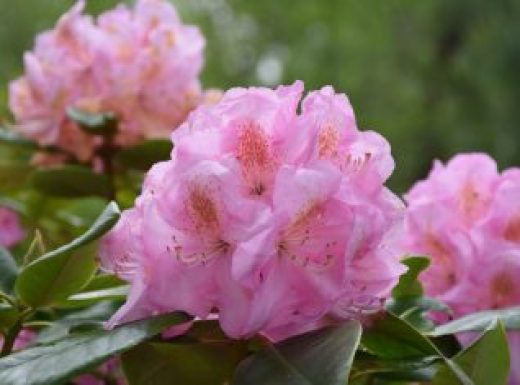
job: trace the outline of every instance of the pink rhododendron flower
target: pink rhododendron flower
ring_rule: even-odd
[[[450,306],[457,318],[473,312],[491,309],[497,309],[520,305],[520,198],[520,169],[511,169],[499,174],[495,162],[485,154],[465,154],[457,156],[444,165],[437,161],[428,178],[416,184],[406,196],[408,204],[406,219],[406,248],[411,253],[431,256],[431,266],[420,276],[427,295],[438,298]],[[511,368],[520,367],[520,359],[518,351],[518,334],[510,333],[512,360]],[[510,385],[520,385],[520,375],[513,370]],[[447,317],[433,313],[433,318],[439,322],[445,321]]]
[[[54,29],[43,33],[37,37],[33,51],[25,53],[25,75],[10,84],[10,107],[17,121],[17,128],[23,135],[35,139],[42,145],[54,145],[66,150],[82,161],[90,159],[94,154],[101,138],[84,133],[66,115],[67,107],[74,107],[90,112],[113,112],[117,116],[120,130],[115,139],[116,144],[123,146],[131,145],[145,138],[166,137],[204,97],[201,91],[198,78],[203,62],[204,40],[198,28],[182,24],[173,6],[167,0],[138,0],[133,9],[121,5],[100,15],[96,20],[89,16],[82,15],[84,1],[80,0],[69,12],[62,16]]]
[[[18,214],[12,210],[6,207],[0,207],[0,246],[6,247],[10,247],[14,245],[20,241],[24,238],[26,234],[24,230],[21,225]]]
[[[226,92],[217,104],[199,107],[172,136],[175,145],[171,160],[154,166],[147,175],[141,195],[133,208],[124,212],[118,224],[102,243],[100,257],[103,267],[131,283],[131,291],[127,302],[110,321],[110,326],[159,313],[181,310],[203,319],[217,314],[222,328],[232,338],[244,338],[260,332],[276,341],[341,319],[360,318],[365,312],[379,309],[404,269],[400,263],[399,235],[403,216],[403,203],[383,185],[394,167],[388,143],[375,132],[359,131],[348,98],[328,87],[312,92],[303,99],[301,113],[297,112],[303,89],[301,81],[274,90],[263,88],[235,88]]]

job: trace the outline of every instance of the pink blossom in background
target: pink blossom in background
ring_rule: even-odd
[[[13,350],[19,350],[24,349],[30,345],[35,339],[36,338],[36,334],[33,330],[27,329],[22,329],[17,338],[13,346]],[[0,350],[1,350],[4,340],[3,342],[3,337],[0,333]]]
[[[6,207],[0,207],[0,246],[7,247],[11,247],[23,239],[24,239],[26,234],[24,229],[22,228],[18,214],[12,210]]]
[[[431,266],[420,276],[427,295],[440,299],[451,307],[456,318],[478,311],[503,308],[520,305],[520,212],[520,169],[509,169],[499,174],[495,161],[484,154],[461,154],[449,161],[446,165],[436,162],[428,178],[417,183],[406,196],[408,206],[405,223],[406,235],[406,248],[410,253],[431,256]],[[520,368],[520,358],[517,333],[510,333],[512,368]],[[520,374],[513,369],[509,385],[520,385]],[[446,316],[433,314],[434,319],[439,322],[446,322]]]
[[[16,119],[16,129],[23,135],[36,140],[40,144],[57,146],[71,153],[81,161],[89,160],[94,154],[100,139],[82,132],[66,115],[66,108],[73,107],[92,112],[114,112],[118,118],[120,131],[115,140],[118,145],[125,146],[134,144],[146,138],[167,137],[174,128],[178,126],[195,106],[208,98],[202,93],[198,77],[203,64],[204,39],[197,27],[182,24],[172,4],[165,0],[138,0],[133,9],[123,5],[102,14],[96,19],[82,14],[85,1],[79,0],[71,10],[61,17],[54,29],[42,33],[36,39],[34,49],[24,55],[25,74],[10,84],[10,107]]]
[[[120,359],[116,358],[111,358],[96,369],[94,373],[84,374],[79,376],[74,379],[72,383],[76,385],[106,385],[110,384],[125,385],[128,383],[127,382],[122,371]]]
[[[100,259],[104,268],[131,283],[131,292],[126,303],[109,322],[110,326],[160,313],[181,310],[203,319],[217,315],[224,331],[232,338],[245,338],[260,332],[276,341],[342,319],[360,318],[364,313],[379,309],[404,269],[400,262],[399,234],[402,226],[403,203],[383,185],[395,166],[388,142],[375,132],[358,130],[352,108],[346,96],[328,87],[310,93],[303,99],[301,113],[296,113],[303,91],[303,82],[273,90],[264,88],[232,88],[214,105],[199,107],[172,136],[175,145],[171,160],[155,165],[147,175],[141,195],[132,209],[125,211],[116,227],[102,242]]]

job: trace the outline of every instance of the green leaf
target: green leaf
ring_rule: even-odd
[[[114,275],[108,274],[101,274],[95,276],[89,281],[87,285],[82,288],[81,291],[71,296],[66,300],[55,304],[56,307],[61,308],[74,308],[91,306],[101,301],[112,300],[121,301],[125,300],[128,293],[128,286],[126,282]]]
[[[124,351],[159,333],[166,327],[186,322],[191,318],[183,313],[173,313],[142,321],[130,323],[109,331],[99,330],[68,337],[48,345],[38,346],[15,353],[0,360],[0,385],[54,385],[62,383],[76,375],[94,368],[110,356]]]
[[[170,159],[170,154],[172,150],[173,146],[172,142],[170,140],[160,139],[155,139],[153,140],[149,140],[133,147],[122,149],[116,156],[116,160],[121,164],[129,168],[141,170],[147,170],[154,164],[158,162]]]
[[[188,331],[183,335],[176,339],[189,339],[194,340],[200,342],[216,342],[229,341],[229,339],[226,335],[221,328],[218,320],[199,320],[194,322]]]
[[[405,381],[430,381],[433,377],[435,373],[434,365],[442,359],[437,356],[427,356],[415,359],[402,359],[398,360],[382,359],[358,350],[350,379],[351,381],[369,375],[374,375],[378,378],[388,378],[397,379]]]
[[[450,308],[445,304],[433,298],[427,297],[404,297],[397,300],[390,299],[387,304],[387,309],[394,314],[400,315],[408,313],[415,311],[420,311],[425,312],[434,310],[448,313],[452,313]]]
[[[507,330],[520,329],[520,307],[513,307],[505,309],[484,311],[471,314],[439,326],[427,334],[431,336],[439,336],[452,334],[469,331],[483,331],[492,322],[498,318],[505,326]]]
[[[34,308],[43,306],[63,300],[80,290],[90,279],[95,271],[95,255],[79,258],[74,255],[75,251],[103,235],[113,227],[120,215],[120,210],[113,201],[105,209],[95,222],[84,234],[65,245],[46,254],[24,267],[21,271],[15,285],[16,292],[25,303]]]
[[[438,355],[438,352],[433,344],[411,325],[398,317],[390,313],[386,313],[382,318],[378,319],[364,331],[362,341],[364,348],[375,355],[385,359],[410,359],[419,358],[427,356]]]
[[[454,357],[453,361],[472,379],[475,385],[506,385],[509,371],[509,357],[506,333],[502,323],[494,321],[487,329],[479,339],[466,349]],[[459,381],[447,367],[443,365],[433,380],[432,385],[460,385]]]
[[[243,361],[237,369],[232,384],[237,385],[265,384],[274,385],[343,385],[347,383],[354,356],[361,337],[361,325],[356,321],[350,321],[338,327],[327,328],[285,340],[275,345],[268,345],[257,353]]]
[[[435,299],[423,297],[423,288],[418,278],[420,273],[429,267],[430,261],[427,257],[410,257],[402,261],[408,268],[407,272],[400,277],[398,285],[392,290],[392,298],[387,301],[386,305],[386,309],[404,319],[420,330],[431,330],[435,325],[427,318],[427,312],[433,310],[450,312],[449,308]]]
[[[437,356],[442,359],[447,366],[460,380],[462,385],[474,385],[471,380],[458,365],[447,357],[436,347],[434,343],[424,336],[408,322],[388,312],[385,316],[378,319],[364,331],[362,341],[363,348],[370,353],[383,359],[396,360],[416,359],[433,356]]]
[[[64,308],[81,307],[91,306],[97,302],[109,300],[117,300],[124,301],[127,296],[129,292],[129,286],[127,285],[121,286],[108,288],[89,291],[84,291],[75,294],[69,297],[66,301],[58,303],[56,306],[60,308]]]
[[[26,188],[29,181],[34,168],[28,164],[23,162],[12,162],[0,161],[0,184],[3,192],[10,190],[14,190],[22,188]]]
[[[18,134],[12,130],[4,128],[0,128],[0,143],[6,144],[10,146],[15,146],[23,148],[30,150],[35,150],[39,147],[37,143]]]
[[[94,173],[93,171],[86,167],[71,165],[61,167],[37,170],[32,174],[31,181],[33,187],[41,193],[58,197],[74,197],[91,196],[110,197],[112,190],[110,180],[106,175]]]
[[[89,134],[109,136],[115,134],[118,128],[118,123],[117,118],[114,113],[110,112],[100,113],[93,113],[69,106],[67,109],[67,116],[76,123],[81,129]]]
[[[109,319],[114,313],[118,309],[119,305],[112,302],[106,301],[104,302],[100,302],[92,306],[82,310],[71,313],[56,321],[51,325],[41,330],[38,334],[37,339],[37,343],[44,344],[64,338],[74,329],[86,326],[95,326],[102,327],[103,323]]]
[[[111,288],[123,286],[127,283],[115,275],[109,274],[101,274],[95,276],[82,291],[83,292],[92,291]]]
[[[18,274],[18,268],[17,264],[12,256],[8,250],[0,246],[0,291],[7,293],[11,293],[16,279]]]
[[[8,304],[0,302],[0,333],[5,332],[15,324],[18,319],[19,314],[17,310]]]
[[[423,295],[423,291],[422,286],[418,280],[418,275],[430,265],[430,259],[426,257],[410,257],[403,260],[402,263],[408,267],[408,271],[401,276],[397,285],[393,290],[392,293],[393,298],[414,297],[419,297]]]
[[[237,365],[247,355],[247,344],[241,341],[229,341],[206,343],[184,343],[180,342],[166,343],[148,343],[140,345],[122,355],[123,368],[130,385],[168,385],[172,384],[181,385],[221,385],[229,382]]]

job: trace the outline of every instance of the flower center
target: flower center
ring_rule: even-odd
[[[195,229],[197,231],[211,231],[209,232],[217,231],[220,227],[217,209],[215,203],[204,188],[199,185],[193,185],[190,190],[187,203],[188,212],[194,223]]]
[[[187,215],[190,225],[183,233],[172,236],[172,245],[167,246],[167,252],[179,261],[187,265],[206,264],[211,260],[218,256],[225,254],[229,251],[230,245],[228,242],[222,239],[218,207],[208,187],[198,183],[193,183],[189,188],[187,197],[184,203]]]
[[[508,305],[508,300],[514,292],[515,288],[515,283],[511,276],[506,272],[501,272],[494,277],[491,284],[491,289],[495,308],[500,308]]]
[[[336,159],[338,156],[339,133],[334,125],[335,124],[329,123],[323,126],[320,131],[318,138],[318,154],[320,159]]]
[[[259,125],[253,121],[248,121],[241,124],[239,128],[240,132],[236,153],[236,157],[240,163],[243,176],[249,188],[250,194],[261,196],[266,190],[269,182],[273,175],[275,164],[268,137]]]
[[[481,195],[477,190],[474,185],[471,181],[467,181],[462,188],[460,192],[459,200],[459,204],[462,211],[465,216],[469,219],[474,219],[477,211],[482,204],[483,197]]]
[[[504,234],[504,238],[509,241],[514,242],[520,242],[520,215],[517,215],[509,221],[505,229]]]
[[[282,233],[278,245],[278,257],[286,257],[297,265],[316,271],[321,271],[330,266],[335,258],[334,251],[337,242],[332,240],[324,242],[325,238],[317,232],[322,228],[326,233],[324,210],[321,204],[317,202],[310,202],[302,208]]]

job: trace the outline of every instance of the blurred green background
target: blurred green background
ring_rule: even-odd
[[[291,82],[296,79],[305,80],[307,91],[330,83],[338,90],[348,94],[355,109],[360,127],[378,130],[390,140],[398,164],[390,185],[399,192],[407,190],[414,181],[426,174],[434,158],[446,159],[460,151],[487,151],[498,160],[501,167],[520,165],[520,128],[517,124],[520,119],[520,0],[193,0],[173,0],[185,21],[201,25],[207,39],[207,63],[203,76],[204,86],[223,88],[239,85],[272,85]],[[21,61],[23,51],[31,48],[36,33],[53,25],[60,14],[74,3],[70,0],[0,0],[0,99],[2,115],[6,113],[6,84],[22,72]],[[88,0],[88,10],[95,13],[113,6],[117,0]]]

